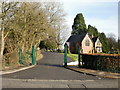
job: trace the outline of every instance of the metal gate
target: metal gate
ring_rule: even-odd
[[[27,65],[27,63],[28,65],[27,60],[29,60],[30,58],[32,65],[36,65],[36,59],[37,53],[33,45],[32,47],[32,51],[28,51],[24,53],[23,54],[22,49],[19,49],[19,63],[22,64]]]
[[[69,59],[67,53],[68,55],[68,47],[66,43],[64,46],[64,67],[67,67],[67,64]],[[80,56],[81,52],[81,49],[78,49],[78,54],[76,54],[77,56],[78,65],[80,68],[81,64],[81,54]]]

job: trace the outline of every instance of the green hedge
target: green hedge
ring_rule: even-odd
[[[83,65],[81,65],[81,67],[93,69],[98,70],[112,72],[120,73],[120,69],[119,64],[120,62],[119,55],[110,55],[112,54],[108,55],[109,54],[105,55],[100,55],[86,54],[81,54],[82,56],[82,61]]]

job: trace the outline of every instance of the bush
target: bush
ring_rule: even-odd
[[[19,55],[17,51],[13,51],[13,52],[5,54],[4,57],[4,58],[2,62],[2,70],[5,70],[6,68],[6,66],[10,68],[7,69],[16,68],[18,65],[19,67]]]
[[[120,63],[119,55],[117,54],[81,54],[82,56],[82,63],[85,63],[81,66],[83,67],[92,69],[104,71],[115,72],[120,73],[119,69],[120,71],[120,68],[118,64]]]
[[[31,64],[32,62],[32,53],[29,51],[28,51],[22,54],[22,61],[23,65],[27,66]]]
[[[2,70],[12,69],[17,68],[20,66],[28,66],[32,64],[32,52],[28,51],[22,54],[22,63],[24,64],[20,65],[19,62],[19,55],[18,51],[13,51],[15,52],[5,54],[4,57],[4,61],[2,63]],[[40,50],[35,51],[37,52],[36,60],[38,61],[39,60],[43,58],[43,55],[42,55]]]

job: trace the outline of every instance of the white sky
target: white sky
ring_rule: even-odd
[[[95,26],[98,30],[99,32],[103,32],[107,35],[108,33],[112,33],[116,35],[116,39],[118,36],[118,0],[99,0],[101,1],[95,0],[88,0],[90,1],[84,0],[60,0],[63,4],[64,10],[67,14],[66,18],[68,26],[69,26],[69,36],[72,30],[71,26],[72,27],[75,16],[79,13],[83,13],[83,14],[85,21],[86,25],[91,24],[89,25]]]

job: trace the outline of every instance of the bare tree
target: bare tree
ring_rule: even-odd
[[[48,18],[48,23],[50,23],[50,26],[48,27],[53,27],[54,28],[52,32],[53,33],[55,33],[51,36],[54,37],[55,43],[56,41],[57,48],[60,48],[60,45],[62,45],[65,39],[65,30],[67,30],[67,25],[65,23],[65,19],[66,13],[64,13],[64,11],[62,7],[62,4],[58,2],[48,2],[50,3],[45,3],[45,5],[44,5],[46,9],[46,10],[48,13],[47,12]]]
[[[118,49],[118,42],[117,42],[115,34],[111,33],[110,32],[107,36],[108,39],[110,44],[110,48],[113,49]]]
[[[13,26],[11,27],[13,31],[12,33],[11,31],[11,35],[10,33],[8,40],[11,37],[11,42],[12,41],[16,46],[16,49],[21,48],[23,49],[23,51],[29,50],[33,44],[37,47],[40,41],[41,38],[42,40],[45,36],[46,32],[47,27],[46,29],[47,24],[46,21],[47,23],[47,18],[45,14],[44,9],[42,9],[42,7],[40,3],[32,3],[26,2],[28,3],[23,2],[25,3],[20,3],[19,7],[16,7],[14,18],[13,17],[12,24],[9,26]],[[13,33],[14,37],[12,37],[10,36],[12,36]],[[15,40],[12,39],[14,38]]]
[[[1,6],[2,7],[1,18],[2,22],[1,29],[2,29],[1,34],[2,43],[1,48],[1,55],[3,58],[3,50],[5,54],[6,53],[11,53],[20,49],[18,48],[22,48],[23,52],[23,53],[29,50],[31,50],[32,45],[34,45],[36,49],[39,45],[41,40],[47,40],[48,42],[48,44],[47,45],[55,43],[54,44],[54,45],[49,46],[49,48],[57,45],[57,46],[59,49],[61,44],[62,45],[65,38],[65,34],[64,31],[66,30],[65,19],[64,20],[65,13],[64,13],[60,3],[54,3],[56,2],[48,3],[49,2],[44,3],[26,2],[15,3],[11,2],[3,2]]]
[[[9,33],[9,31],[7,27],[6,27],[8,24],[8,20],[10,20],[11,16],[12,18],[13,13],[11,13],[11,10],[15,8],[13,7],[15,7],[17,3],[7,2],[2,2],[0,6],[1,10],[0,16],[1,24],[1,50],[0,48],[1,52],[0,50],[1,61],[3,58],[3,54],[5,46],[5,40]]]

